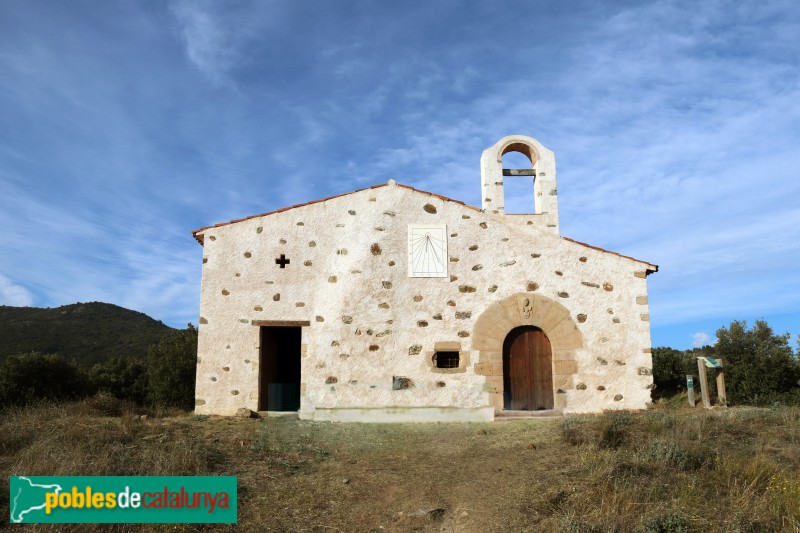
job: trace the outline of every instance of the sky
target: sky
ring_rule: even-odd
[[[683,349],[714,342],[716,330],[735,320],[767,320],[778,333],[800,334],[800,5],[795,1],[438,1],[107,1],[3,0],[0,13],[0,305],[51,307],[77,302],[102,301],[141,311],[176,328],[198,320],[202,248],[190,235],[193,229],[394,180],[480,206],[480,153],[506,134],[531,135],[556,153],[561,235],[660,265],[648,279],[653,345]],[[525,212],[533,192],[509,185],[508,211]]]

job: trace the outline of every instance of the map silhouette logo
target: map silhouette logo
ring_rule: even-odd
[[[27,520],[35,520],[35,517],[45,513],[46,499],[46,494],[54,492],[58,494],[63,490],[61,486],[56,484],[37,484],[28,477],[23,476],[15,477],[11,477],[10,498],[10,521],[13,523],[23,523]]]

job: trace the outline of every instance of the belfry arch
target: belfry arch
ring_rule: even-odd
[[[575,353],[584,346],[584,338],[568,309],[556,301],[536,293],[518,293],[491,304],[478,318],[473,329],[473,347],[478,353],[475,369],[477,374],[486,376],[486,389],[489,394],[490,404],[497,410],[504,410],[504,387],[503,360],[504,342],[511,331],[522,326],[533,326],[542,331],[550,342],[552,353],[552,384],[555,411],[567,408],[567,391],[574,389],[573,376],[579,371]]]
[[[554,153],[545,147],[534,138],[521,135],[513,135],[502,138],[494,145],[483,152],[481,159],[482,208],[485,212],[505,216],[505,196],[504,181],[506,176],[531,176],[533,180],[533,197],[534,212],[525,216],[540,216],[545,219],[542,227],[559,235],[558,209],[555,160]],[[519,152],[531,161],[531,174],[518,172],[529,169],[503,169],[503,155],[512,152]]]

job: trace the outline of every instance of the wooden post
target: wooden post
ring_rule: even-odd
[[[717,369],[717,375],[716,379],[718,396],[719,405],[727,407],[727,401],[725,384],[724,373],[724,368]],[[721,364],[723,363],[720,358],[719,363]]]
[[[702,401],[705,408],[711,408],[710,398],[708,388],[707,377],[707,373],[705,365],[705,362],[703,358],[697,358],[698,366],[699,376],[701,387]]]
[[[695,407],[696,403],[695,397],[694,382],[694,375],[686,375],[687,383],[688,402],[691,407]]]

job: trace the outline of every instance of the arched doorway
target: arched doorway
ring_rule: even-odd
[[[485,389],[489,395],[488,401],[498,412],[508,408],[505,402],[505,390],[511,391],[507,378],[509,369],[504,367],[505,359],[504,342],[510,333],[518,327],[531,326],[544,332],[549,343],[552,355],[553,410],[568,410],[569,392],[575,389],[573,379],[578,372],[578,351],[584,348],[583,336],[569,310],[562,304],[543,295],[532,292],[520,292],[490,304],[478,317],[472,331],[472,349],[478,351],[474,374],[485,377]]]
[[[540,328],[532,326],[522,326],[512,329],[506,337],[503,346],[504,408],[508,410],[549,410],[554,408],[553,385],[552,354],[551,344],[547,336]]]

